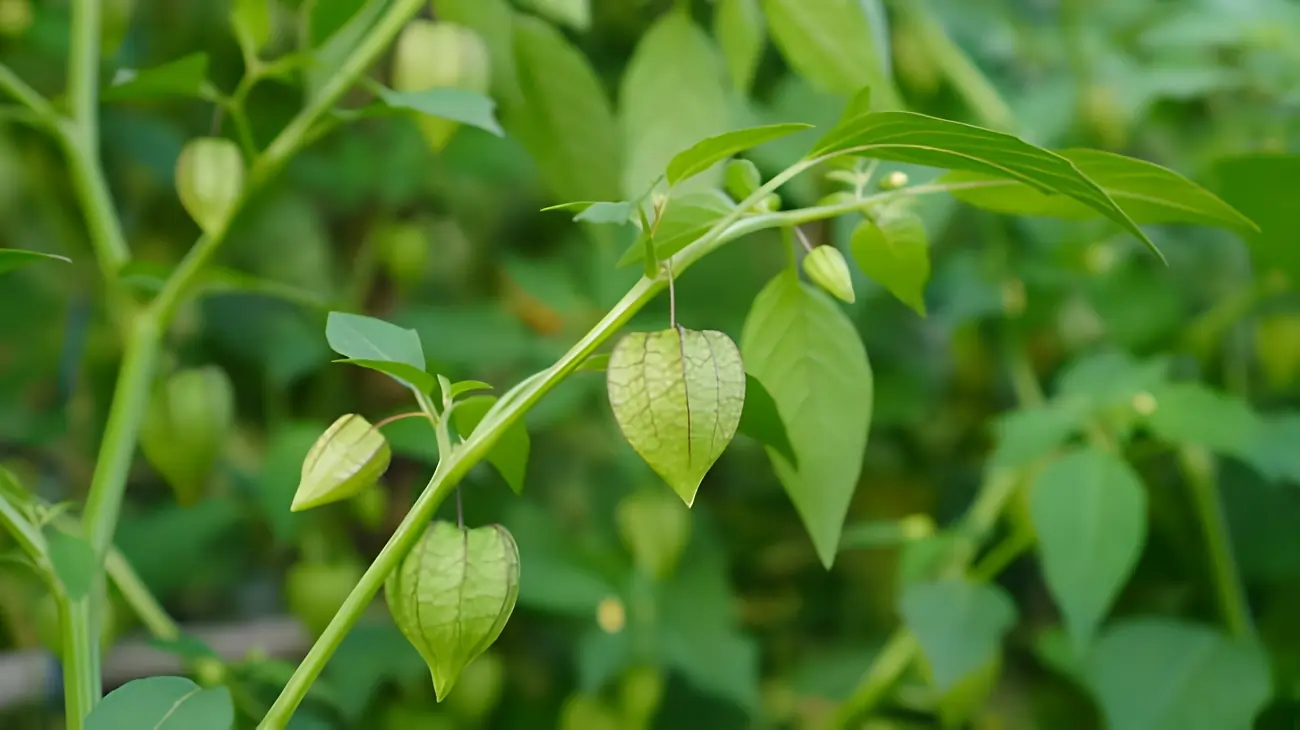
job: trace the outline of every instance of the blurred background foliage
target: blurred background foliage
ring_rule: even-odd
[[[328,309],[369,313],[418,330],[433,372],[507,387],[554,361],[614,303],[639,272],[613,267],[632,231],[580,224],[542,207],[570,200],[621,200],[649,182],[657,168],[627,151],[665,117],[688,138],[762,121],[834,122],[851,91],[874,80],[883,59],[909,109],[1011,131],[1049,148],[1096,146],[1158,162],[1212,188],[1267,229],[1247,243],[1225,231],[1178,226],[1149,228],[1171,263],[1167,268],[1107,222],[1001,218],[932,195],[920,209],[931,235],[934,270],[923,319],[859,273],[851,313],[867,345],[877,381],[871,440],[840,557],[825,572],[758,444],[740,436],[702,484],[683,558],[662,581],[648,577],[619,536],[617,509],[627,494],[666,489],[620,438],[598,373],[577,373],[527,415],[532,447],[525,495],[516,499],[493,469],[480,465],[462,485],[467,523],[504,522],[518,538],[524,573],[519,608],[496,647],[438,707],[425,668],[379,609],[337,653],[293,728],[816,728],[856,684],[896,620],[902,532],[885,528],[902,517],[920,534],[953,521],[971,500],[1025,364],[1050,393],[1063,369],[1100,357],[1162,358],[1177,377],[1200,381],[1273,428],[1251,458],[1228,459],[1220,476],[1233,542],[1274,670],[1274,699],[1257,727],[1290,729],[1300,722],[1300,514],[1292,419],[1300,377],[1300,312],[1289,282],[1300,276],[1300,158],[1287,155],[1300,143],[1300,5],[1286,0],[843,0],[827,3],[854,18],[801,54],[765,40],[753,66],[733,52],[753,29],[704,0],[687,4],[707,38],[650,92],[631,83],[649,62],[633,56],[647,30],[672,4],[658,0],[517,0],[533,43],[516,42],[514,63],[491,38],[493,84],[507,136],[465,127],[435,153],[410,117],[383,116],[346,125],[309,148],[240,216],[208,295],[186,307],[169,336],[171,367],[219,365],[235,384],[236,425],[198,503],[182,506],[144,458],[137,461],[116,542],[159,598],[183,624],[247,622],[288,613],[318,631],[425,483],[437,454],[429,431],[413,420],[387,427],[397,458],[379,488],[344,504],[300,514],[287,511],[307,447],[338,414],[355,411],[373,420],[406,409],[403,392],[383,375],[332,363],[322,330]],[[80,499],[89,481],[121,347],[97,296],[98,280],[59,151],[41,135],[0,119],[0,245],[69,255],[77,265],[33,267],[5,278],[0,294],[0,459],[48,500]],[[198,235],[175,196],[171,176],[183,141],[229,127],[207,99],[179,94],[103,105],[104,164],[137,262],[131,278],[146,293]],[[1033,558],[1022,558],[999,578],[1020,607],[995,688],[967,719],[971,728],[1101,728],[1096,702],[1042,647],[1058,620]],[[1217,621],[1200,532],[1167,454],[1134,445],[1151,497],[1152,538],[1117,613]],[[229,93],[244,68],[222,1],[106,0],[107,14],[131,11],[108,63],[116,69],[146,69],[202,52],[209,82]],[[731,244],[678,281],[680,321],[738,335],[753,295],[785,260],[773,233]],[[42,92],[58,93],[69,40],[66,3],[55,0],[0,0],[0,58]],[[0,563],[0,647],[17,650],[40,646],[42,588],[22,565]],[[362,6],[360,0],[277,0],[271,50],[326,38]],[[297,73],[259,85],[248,101],[248,130],[261,146],[298,110],[302,78]],[[236,698],[251,718],[267,708],[295,659],[252,654],[235,665]],[[934,696],[916,673],[864,728],[938,728]],[[0,711],[0,726],[20,730],[61,727],[56,699],[33,697]],[[749,155],[769,176],[801,156],[810,137],[798,134]],[[568,90],[541,130],[510,86]],[[834,188],[810,174],[783,190],[786,207],[811,204]],[[469,19],[503,0],[434,0],[436,16]],[[846,250],[853,219],[806,231]],[[791,30],[793,0],[748,4]],[[112,632],[118,642],[141,636],[141,629],[119,605]],[[667,302],[658,302],[631,326],[664,327]],[[935,171],[885,164],[923,182]],[[1222,410],[1188,415],[1197,424],[1222,419]],[[721,86],[700,62],[726,70]]]

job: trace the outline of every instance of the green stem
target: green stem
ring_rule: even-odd
[[[130,260],[130,252],[110,195],[98,155],[97,138],[86,136],[80,122],[63,122],[58,128],[58,137],[64,149],[73,189],[82,206],[92,248],[110,289],[115,288],[118,271]]]
[[[1178,450],[1178,460],[1189,487],[1194,507],[1203,529],[1212,573],[1212,578],[1222,617],[1229,633],[1237,637],[1251,636],[1254,631],[1249,606],[1233,553],[1226,520],[1217,486],[1213,457],[1206,449],[1198,447],[1184,447]]]
[[[71,6],[70,32],[71,36],[68,66],[68,83],[67,94],[69,110],[83,144],[94,145],[98,140],[98,114],[99,56],[101,0],[73,0]]]
[[[96,613],[93,598],[95,591],[80,599],[71,600],[62,589],[54,592],[58,606],[62,654],[62,670],[67,730],[81,730],[84,726],[84,721],[100,698],[102,692],[99,657],[98,626],[95,620]]]
[[[830,727],[839,728],[850,727],[853,719],[862,715],[883,700],[919,652],[919,647],[914,636],[907,630],[900,628],[892,633],[874,659],[869,669],[851,695],[838,709]]]
[[[4,64],[0,64],[0,89],[8,94],[21,104],[29,109],[39,117],[43,124],[52,125],[58,121],[58,114],[48,101],[17,75],[14,71]]]

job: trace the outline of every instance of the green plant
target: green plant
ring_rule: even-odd
[[[284,728],[383,584],[411,559],[439,508],[478,463],[488,461],[516,493],[522,490],[531,444],[523,416],[579,371],[606,371],[610,407],[629,444],[689,507],[707,473],[738,432],[762,444],[825,569],[843,548],[845,518],[859,481],[877,387],[859,331],[834,299],[856,300],[843,252],[807,241],[802,227],[841,218],[854,224],[849,246],[859,269],[921,315],[932,262],[919,201],[942,194],[996,213],[1107,220],[1160,254],[1141,224],[1182,222],[1254,233],[1256,225],[1228,204],[1168,169],[1118,154],[1076,148],[1053,152],[1000,132],[898,109],[898,93],[868,58],[872,78],[845,78],[842,58],[874,51],[839,39],[801,38],[810,4],[768,2],[774,40],[799,72],[839,91],[856,91],[841,114],[795,161],[766,178],[731,158],[806,131],[810,125],[789,122],[726,130],[709,119],[662,136],[653,128],[665,91],[653,77],[665,54],[700,50],[702,33],[683,10],[670,10],[645,37],[646,56],[628,72],[626,134],[646,141],[620,176],[625,199],[564,204],[577,221],[631,235],[620,265],[641,264],[641,276],[563,356],[498,397],[481,381],[453,381],[431,369],[416,331],[357,313],[331,312],[325,338],[341,361],[389,375],[411,397],[437,453],[437,466],[394,532],[328,622],[313,620],[319,635],[257,727]],[[881,702],[910,667],[919,666],[950,724],[966,720],[1001,665],[1001,640],[1017,619],[1013,601],[990,580],[1017,555],[1036,546],[1066,629],[1055,656],[1066,664],[1094,652],[1078,675],[1092,682],[1106,666],[1124,666],[1134,646],[1222,660],[1197,677],[1206,684],[1238,672],[1247,676],[1222,723],[1237,724],[1267,700],[1258,651],[1235,640],[1251,634],[1249,612],[1226,538],[1208,449],[1268,465],[1226,421],[1250,421],[1203,387],[1173,381],[1164,370],[1120,358],[1084,360],[1051,399],[1044,398],[1017,342],[1010,347],[1022,409],[1003,420],[985,481],[960,527],[909,542],[909,576],[898,603],[903,623],[831,722],[845,727]],[[106,608],[105,569],[159,638],[177,640],[175,626],[122,567],[112,576],[112,544],[133,454],[147,422],[168,334],[182,309],[212,280],[213,260],[239,213],[301,149],[347,121],[374,114],[418,112],[427,141],[441,149],[460,123],[500,133],[487,88],[515,115],[548,80],[470,77],[407,80],[389,89],[364,76],[398,37],[413,30],[423,1],[368,2],[319,47],[262,60],[267,23],[257,2],[235,2],[231,22],[245,62],[245,74],[228,96],[180,61],[107,87],[101,95],[118,98],[183,87],[214,102],[232,124],[237,140],[181,154],[179,199],[204,232],[151,298],[131,289],[125,274],[133,263],[98,157],[99,4],[76,0],[66,102],[49,101],[2,67],[0,85],[23,106],[22,120],[53,135],[65,151],[124,350],[113,401],[78,528],[5,476],[0,516],[59,601],[68,727],[112,727],[113,718],[227,729],[234,721],[236,697],[173,676],[138,680],[102,699],[97,628]],[[1145,430],[1176,446],[1207,542],[1215,589],[1231,639],[1206,631],[1133,622],[1099,637],[1099,628],[1136,563],[1146,539],[1145,491],[1123,453]],[[675,281],[722,247],[767,230],[777,231],[788,262],[755,297],[737,343],[721,331],[688,329],[693,313],[676,301]],[[383,421],[345,415],[307,457],[294,511],[351,498],[377,481],[391,459]],[[264,148],[259,145],[244,108],[257,83],[291,72],[308,76],[306,103]],[[512,576],[500,574],[488,627],[472,648],[434,671],[440,700],[462,666],[491,645],[514,606]],[[598,352],[645,308],[666,292],[669,328],[626,334],[607,356]],[[671,533],[662,558],[626,538],[646,579],[666,581],[682,547]],[[522,56],[556,44],[556,30],[534,17],[520,15],[514,49]],[[791,206],[783,192],[806,172],[843,188],[815,203]],[[753,73],[753,34],[726,35],[728,63],[742,88]],[[579,172],[549,164],[556,194],[589,190]],[[615,712],[597,700],[574,695],[564,717],[601,717]],[[197,495],[199,480],[150,456],[180,493]],[[1109,714],[1139,692],[1095,680]],[[898,163],[951,171],[920,184],[881,163]],[[213,434],[203,431],[183,456],[210,463]],[[752,23],[754,6],[720,2],[718,16]],[[436,631],[417,619],[425,657],[437,665]],[[631,710],[638,723],[659,704],[657,684]],[[469,66],[482,65],[493,47],[472,35]],[[365,107],[342,109],[342,98],[356,88],[375,99]],[[0,266],[37,262],[37,252],[4,251]],[[990,127],[1005,119],[1000,106],[979,95]],[[1004,520],[1012,527],[987,554],[980,551]],[[396,590],[432,607],[438,595]],[[935,42],[937,30],[921,15],[919,32]],[[212,188],[205,165],[216,165],[222,184]],[[556,146],[602,143],[597,139],[560,139]],[[398,624],[411,637],[411,606]],[[1193,720],[1175,707],[1164,721]],[[829,39],[844,53],[818,51]],[[526,77],[527,59],[509,67]],[[853,10],[844,24],[866,24]]]

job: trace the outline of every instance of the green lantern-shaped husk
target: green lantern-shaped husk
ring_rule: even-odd
[[[431,671],[436,697],[440,703],[449,694],[463,670],[497,640],[516,605],[520,571],[519,552],[510,532],[498,524],[468,530],[442,521],[432,523],[384,584],[387,604],[396,625],[422,656]]]
[[[848,265],[842,253],[835,247],[828,245],[821,245],[812,249],[803,260],[803,270],[810,280],[835,297],[848,303],[855,302],[855,295]]]
[[[376,483],[388,467],[391,459],[391,448],[381,432],[360,415],[348,414],[341,417],[322,434],[311,448],[303,462],[301,479],[290,509],[295,512],[350,498]]]
[[[208,479],[224,447],[234,421],[234,398],[233,387],[224,371],[214,365],[180,370],[159,384],[152,397],[141,428],[141,447],[148,461],[172,488],[179,502],[184,505],[193,504],[202,497]]]

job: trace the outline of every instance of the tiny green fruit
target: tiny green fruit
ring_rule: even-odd
[[[855,302],[855,295],[848,265],[842,253],[832,245],[821,245],[812,249],[803,260],[803,270],[810,280],[835,297],[848,303]]]
[[[647,574],[661,580],[671,575],[689,541],[691,528],[690,515],[680,502],[661,489],[643,489],[624,497],[616,507],[616,523],[621,537],[638,567]]]
[[[341,607],[364,573],[363,567],[353,559],[339,562],[302,561],[291,566],[286,575],[285,588],[285,599],[288,609],[308,630],[313,636],[320,636]]]
[[[233,386],[224,371],[215,365],[176,371],[154,391],[141,428],[140,441],[145,457],[171,487],[182,505],[194,504],[202,495],[207,481],[224,447],[234,421],[234,397]]]
[[[726,165],[724,172],[724,187],[727,193],[738,201],[744,200],[757,191],[762,185],[761,173],[752,161],[741,158],[731,159]]]
[[[431,524],[385,583],[385,596],[395,624],[428,664],[438,702],[446,698],[467,666],[486,651],[496,641],[514,609],[518,594],[520,569],[518,548],[510,532],[498,524],[468,530],[442,520]]]
[[[628,333],[613,349],[607,369],[608,396],[618,426],[633,449],[677,492],[687,506],[692,505],[701,480],[730,443],[739,425],[745,397],[746,376],[738,346],[724,333],[717,331],[697,331],[678,327],[656,332]]]
[[[380,430],[358,414],[346,414],[335,421],[317,440],[304,459],[300,482],[290,508],[294,513],[353,497],[375,484],[389,466],[391,458],[391,448]]]
[[[437,88],[453,88],[486,93],[490,83],[490,55],[485,41],[470,28],[454,23],[415,19],[404,28],[395,45],[391,81],[393,88],[400,92],[417,92]],[[419,129],[433,149],[442,150],[460,125],[455,121],[421,114],[418,118]]]
[[[245,170],[242,154],[234,142],[224,138],[204,137],[191,140],[182,148],[175,169],[175,185],[182,205],[202,230],[207,234],[226,224],[238,201],[243,189]]]

